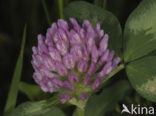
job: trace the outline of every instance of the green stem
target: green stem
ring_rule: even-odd
[[[106,9],[107,7],[107,0],[104,0],[103,3],[103,8]]]
[[[84,108],[86,104],[87,100],[83,101],[84,100],[78,100],[75,98],[73,98],[68,101],[70,104],[71,104],[76,106],[81,109],[85,109]]]
[[[84,110],[87,100],[83,101],[84,100],[78,100],[75,98],[73,98],[68,101],[70,104],[77,106],[75,107],[77,107],[75,112],[74,113],[76,116],[84,116]],[[76,113],[77,114],[75,114],[75,113]]]
[[[58,0],[59,13],[61,19],[62,18],[63,19],[64,18],[63,11],[63,0]]]
[[[42,0],[42,3],[45,14],[48,22],[49,26],[51,26],[51,20],[47,7],[45,0]]]
[[[84,116],[84,109],[81,109],[77,107],[77,116]]]

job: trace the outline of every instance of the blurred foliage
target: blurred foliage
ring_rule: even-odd
[[[34,84],[32,77],[33,70],[30,61],[31,61],[31,57],[32,51],[31,49],[32,45],[36,45],[36,38],[38,33],[45,33],[47,28],[49,27],[48,24],[41,0],[0,0],[0,56],[0,76],[1,74],[0,83],[0,115],[2,115],[2,111],[4,110],[4,107],[7,96],[11,81],[14,67],[17,59],[18,54],[20,50],[20,46],[22,34],[22,31],[25,23],[27,23],[27,31],[28,29],[27,36],[26,45],[25,49],[24,60],[22,76],[22,81]],[[127,18],[134,8],[138,5],[141,0],[107,0],[106,5],[103,5],[103,4],[105,0],[95,0],[98,1],[103,1],[101,2],[103,3],[99,2],[95,5],[102,7],[105,7],[108,11],[112,12],[118,18],[123,30],[124,26],[125,23]],[[152,103],[146,100],[141,97],[133,90],[127,95],[121,103],[129,104],[134,103],[148,105],[148,106],[153,104]],[[55,21],[60,17],[58,4],[58,0],[44,0],[47,4],[47,9],[49,12],[51,21],[53,22]],[[123,71],[118,74],[116,78],[111,79],[108,83],[108,85],[118,80],[126,79],[126,75]],[[24,103],[22,102],[28,101],[28,99],[23,93],[19,93],[17,104]],[[114,110],[115,114],[113,115],[117,115],[121,111],[121,106],[119,103]],[[64,8],[70,2],[75,1],[79,1],[77,0],[63,0],[64,2]],[[84,0],[82,1],[87,1],[94,4],[96,2],[93,0]],[[68,111],[69,113],[70,115],[70,111]],[[108,115],[110,116],[109,112]]]

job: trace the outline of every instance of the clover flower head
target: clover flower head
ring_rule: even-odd
[[[104,30],[101,29],[99,24],[96,25],[94,29],[88,20],[83,21],[82,25],[79,25],[76,19],[70,18],[68,22],[62,19],[60,19],[49,28],[46,33],[46,37],[40,34],[38,36],[38,45],[32,47],[33,53],[31,62],[35,71],[34,72],[33,77],[36,83],[40,85],[41,89],[45,92],[51,92],[49,93],[57,92],[61,92],[60,99],[60,103],[64,103],[74,97],[81,100],[86,100],[89,93],[96,90],[100,85],[102,80],[104,79],[116,68],[120,61],[120,57],[115,56],[115,52],[108,49],[108,42],[109,36],[108,34],[104,34]]]

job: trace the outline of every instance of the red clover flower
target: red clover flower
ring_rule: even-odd
[[[40,85],[41,89],[45,92],[51,92],[49,93],[57,92],[61,92],[60,101],[62,104],[74,97],[81,100],[86,100],[89,93],[96,90],[100,85],[101,81],[104,79],[116,68],[120,61],[120,58],[114,55],[114,51],[108,50],[108,41],[109,37],[108,34],[104,34],[104,30],[100,29],[100,24],[97,24],[94,29],[88,20],[84,20],[81,27],[78,23],[75,18],[70,18],[68,23],[62,19],[58,19],[57,23],[53,23],[51,27],[47,31],[46,36],[39,34],[38,37],[38,46],[32,46],[33,53],[31,62],[35,71],[34,72],[33,77],[36,83]]]

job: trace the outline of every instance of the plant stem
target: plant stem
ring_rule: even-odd
[[[103,8],[106,9],[107,7],[107,0],[103,0]]]
[[[64,18],[63,11],[63,0],[58,0],[59,13],[61,19],[62,18],[63,19]]]
[[[85,105],[87,101],[86,99],[86,101],[80,100],[75,99],[77,98],[73,98],[68,101],[70,104],[71,104],[76,106],[81,109],[84,109]]]
[[[77,98],[73,98],[68,101],[70,104],[77,106],[75,107],[77,107],[75,112],[76,114],[76,116],[84,116],[84,110],[87,100],[86,101],[80,100],[75,99]]]
[[[81,109],[77,107],[77,112],[78,116],[84,116],[84,109]]]
[[[42,3],[45,14],[48,22],[49,26],[51,26],[51,20],[47,7],[45,0],[42,0]]]

